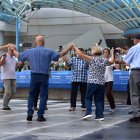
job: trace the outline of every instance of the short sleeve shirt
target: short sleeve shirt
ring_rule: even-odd
[[[127,54],[124,58],[124,60],[123,58],[124,62],[128,63],[126,64],[130,64],[130,66],[131,70],[133,68],[139,68],[140,66],[140,43],[137,44],[130,48]]]
[[[108,64],[108,60],[101,57],[96,56],[95,58],[94,56],[89,64],[88,79],[88,81],[86,82],[91,83],[104,85],[105,83],[105,71],[106,67]]]
[[[50,70],[50,67],[51,61],[58,61],[59,57],[60,57],[60,53],[54,51],[46,48],[42,46],[36,46],[38,47],[27,50],[24,52],[20,53],[19,57],[19,61],[25,62],[23,61],[28,60],[30,63],[30,68],[32,73],[36,73],[49,74]]]
[[[6,56],[4,64],[1,66],[1,78],[2,80],[7,79],[16,79],[16,75],[15,71],[17,62],[18,61],[16,57],[14,56],[12,56],[7,53],[7,56]]]
[[[108,65],[110,66],[106,66],[105,77],[105,82],[113,81],[113,69],[114,65]]]
[[[87,82],[87,76],[88,66],[88,62],[86,62],[86,61],[82,59],[77,57],[73,57],[71,60],[70,65],[71,65],[72,77],[72,82]]]

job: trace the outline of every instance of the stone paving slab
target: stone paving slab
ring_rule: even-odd
[[[86,112],[81,111],[80,108],[80,103],[78,102],[76,110],[77,111],[71,112],[68,111],[69,107],[69,102],[48,100],[48,111],[46,111],[45,116],[48,120],[45,122],[38,122],[36,121],[37,117],[36,112],[34,114],[33,121],[31,122],[26,121],[27,102],[28,101],[24,100],[15,99],[11,101],[10,106],[13,109],[10,111],[2,111],[0,108],[0,140],[72,140],[76,139],[83,140],[90,140],[90,136],[94,139],[98,139],[97,134],[99,135],[101,132],[101,137],[98,138],[104,139],[103,135],[107,134],[106,135],[105,139],[109,140],[108,139],[107,131],[114,131],[114,135],[116,130],[117,132],[116,127],[121,124],[123,129],[127,129],[130,130],[128,126],[126,126],[126,123],[130,117],[130,115],[128,115],[128,111],[130,110],[130,106],[124,105],[120,103],[117,103],[117,108],[115,113],[110,113],[108,104],[105,104],[105,121],[101,122],[97,121],[94,120],[94,114],[95,108],[93,104],[93,118],[89,121],[85,121],[81,120],[81,118],[84,114]],[[0,105],[2,108],[2,99],[0,99]],[[120,129],[117,131],[121,131]],[[111,138],[114,139],[114,137]],[[122,124],[124,123],[125,125]]]

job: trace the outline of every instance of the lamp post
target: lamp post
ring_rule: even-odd
[[[19,53],[20,50],[19,46],[20,40],[20,18],[18,16],[16,19],[16,49]]]

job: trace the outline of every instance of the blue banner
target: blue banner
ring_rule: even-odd
[[[72,75],[71,71],[51,71],[49,81],[49,88],[59,88],[70,89],[71,87],[71,75]],[[115,71],[113,72],[114,76],[113,91],[127,91],[127,83],[129,78],[129,74],[128,71]],[[30,71],[28,70],[20,72],[16,72],[16,78],[17,88],[28,88],[30,84]],[[1,79],[0,82],[0,87],[4,86],[3,85]]]
[[[127,71],[115,71],[113,72],[114,78],[113,87],[113,91],[127,91],[127,85],[129,78],[129,72]]]

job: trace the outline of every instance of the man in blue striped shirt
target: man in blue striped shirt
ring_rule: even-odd
[[[35,40],[36,44],[37,47],[30,49],[27,50],[23,52],[19,55],[19,60],[21,64],[25,61],[28,60],[30,63],[31,74],[30,87],[29,95],[28,100],[28,106],[27,117],[27,121],[32,121],[34,111],[33,110],[33,106],[35,94],[37,89],[39,88],[40,90],[40,102],[39,109],[37,113],[38,116],[37,121],[46,121],[46,118],[43,116],[46,104],[48,91],[48,83],[50,68],[51,61],[58,61],[59,57],[66,55],[67,52],[71,49],[73,45],[68,46],[67,48],[60,53],[54,51],[44,47],[45,42],[44,37],[45,36],[38,35]]]

